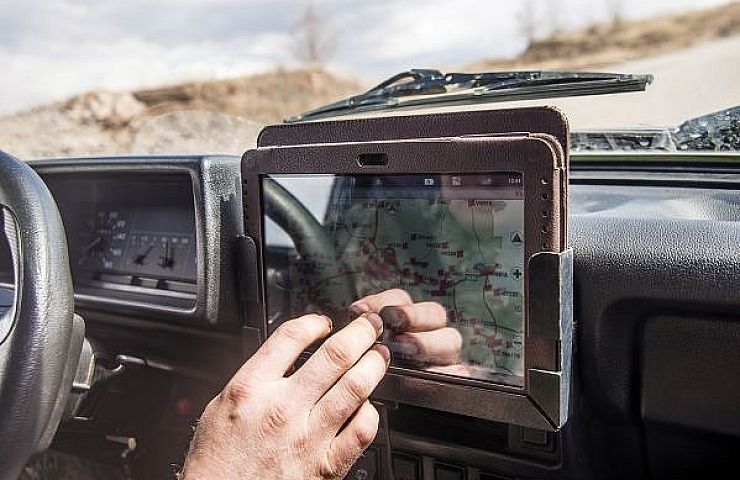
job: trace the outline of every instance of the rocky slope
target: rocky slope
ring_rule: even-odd
[[[740,1],[726,5],[701,11],[647,20],[595,25],[580,31],[556,33],[550,37],[533,42],[523,54],[512,60],[485,59],[466,66],[466,71],[480,71],[522,69],[592,69],[679,50],[710,41],[740,34]]]
[[[341,78],[320,69],[289,70],[279,69],[272,72],[226,80],[187,83],[130,92],[88,92],[57,103],[41,106],[12,115],[0,118],[0,148],[24,158],[60,156],[131,153],[214,152],[239,153],[250,147],[262,125],[280,121],[286,117],[358,92],[363,88],[357,81]]]

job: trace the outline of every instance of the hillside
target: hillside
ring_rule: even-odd
[[[216,152],[241,153],[252,145],[261,126],[364,90],[368,86],[357,80],[343,78],[320,69],[277,70],[271,72],[225,80],[190,82],[128,92],[87,92],[64,101],[42,106],[0,118],[0,148],[25,158],[71,155],[87,155],[121,153],[167,153]],[[486,59],[464,67],[468,71],[482,71],[524,69],[581,69],[608,68],[625,62],[682,50],[689,47],[740,34],[740,2],[721,7],[682,15],[635,22],[622,22],[616,25],[597,25],[581,31],[563,32],[535,42],[517,59]]]
[[[363,87],[356,81],[339,77],[320,69],[287,70],[278,69],[271,72],[225,80],[192,82],[130,92],[88,92],[63,101],[30,109],[10,116],[0,117],[0,148],[19,156],[28,158],[70,155],[88,155],[118,153],[218,152],[237,153],[249,149],[262,125],[280,121],[286,117],[359,92]]]
[[[547,38],[535,41],[516,59],[485,59],[466,66],[465,71],[482,71],[524,69],[594,69],[679,50],[710,41],[740,34],[740,1],[728,5],[696,12],[641,21],[623,22],[615,24],[599,24],[583,30],[557,33]]]
[[[147,115],[153,115],[175,110],[204,110],[221,112],[244,117],[262,123],[276,122],[301,112],[358,92],[361,87],[357,81],[341,78],[319,69],[293,70],[279,69],[271,72],[233,79],[204,82],[194,82],[152,89],[139,90],[132,92],[133,98],[147,106]]]

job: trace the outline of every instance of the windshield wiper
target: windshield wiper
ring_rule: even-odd
[[[516,100],[527,100],[586,95],[596,95],[638,91],[642,91],[654,80],[652,75],[617,74],[613,73],[524,71],[480,73],[443,73],[437,70],[414,69],[397,74],[362,94],[317,108],[285,121],[296,122],[331,116],[340,116],[360,111],[448,103],[464,103],[497,102]]]

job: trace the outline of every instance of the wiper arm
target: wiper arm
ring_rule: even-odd
[[[398,104],[396,97],[415,95],[421,95],[433,93],[445,93],[444,74],[436,70],[418,69],[412,69],[395,75],[364,93],[305,112],[295,117],[289,118],[285,122],[297,122],[313,117],[325,116],[329,114],[366,107],[390,107]],[[411,79],[411,81],[398,83],[406,79]]]
[[[446,76],[448,84],[461,88],[478,88],[486,91],[505,90],[514,88],[571,85],[585,86],[595,82],[625,86],[624,85],[633,84],[645,86],[653,81],[653,75],[643,75],[608,73],[553,71],[519,71],[517,72],[501,72],[468,74],[464,73],[451,73]]]
[[[396,75],[362,94],[309,111],[285,121],[294,122],[357,111],[426,105],[437,103],[451,103],[476,101],[487,102],[533,99],[641,91],[654,80],[652,75],[576,72],[552,72],[530,71],[478,73],[454,73],[444,74],[437,70],[426,70],[414,69]]]

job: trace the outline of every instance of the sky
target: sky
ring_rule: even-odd
[[[279,66],[292,67],[300,64],[295,55],[293,31],[310,0],[0,0],[0,110],[1,115],[92,89],[124,90],[186,80],[223,78],[265,71]],[[611,4],[619,4],[624,18],[635,19],[704,8],[730,2],[721,0],[314,0],[314,5],[337,42],[327,67],[340,73],[354,75],[368,82],[377,82],[403,69],[428,67],[450,69],[484,58],[517,56],[527,45],[519,21],[526,9],[533,8],[540,36],[555,28],[574,29],[609,19]]]

